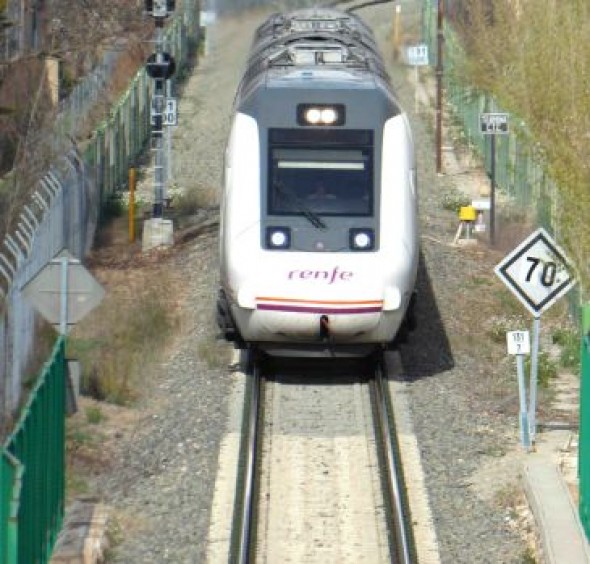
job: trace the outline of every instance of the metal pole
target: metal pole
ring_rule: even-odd
[[[526,391],[524,368],[524,355],[520,354],[516,355],[517,365],[517,371],[520,406],[520,432],[521,444],[528,449],[531,443],[530,442],[529,423],[527,410]]]
[[[418,90],[419,76],[418,65],[415,65],[415,85],[414,106],[414,112],[417,116],[418,112]]]
[[[166,182],[166,186],[164,196],[166,200],[168,197],[167,188],[170,184],[172,179],[172,133],[171,135],[172,128],[168,125],[166,128],[166,161],[165,165],[166,173],[165,178]],[[166,84],[166,95],[167,99],[172,98],[172,81],[167,79]]]
[[[154,193],[153,218],[163,218],[164,183],[164,162],[163,139],[163,124],[164,98],[165,94],[164,89],[164,79],[161,77],[155,78],[154,107],[154,120],[152,134],[155,165],[154,166]],[[163,36],[164,18],[158,16],[155,20],[156,28],[156,62],[159,66],[163,63]]]
[[[59,260],[61,267],[60,303],[60,334],[65,336],[67,332],[68,306],[67,299],[68,301],[68,270],[69,260],[67,256],[62,256]]]
[[[135,241],[135,198],[136,176],[136,170],[133,166],[129,170],[129,199],[128,214],[129,242],[132,243]]]
[[[398,60],[400,53],[400,23],[401,5],[396,3],[394,11],[393,39],[393,52],[394,60]]]
[[[492,133],[491,138],[491,181],[490,204],[490,243],[493,247],[495,244],[495,202],[496,172],[496,135]]]
[[[536,401],[537,393],[538,371],[539,340],[540,338],[540,317],[535,317],[533,323],[533,338],[531,360],[530,387],[529,408],[529,429],[532,446],[535,442],[536,428]]]
[[[442,90],[443,68],[443,45],[444,37],[443,32],[444,10],[444,0],[438,0],[437,28],[437,56],[436,79],[437,80],[436,95],[436,169],[437,173],[442,173]]]

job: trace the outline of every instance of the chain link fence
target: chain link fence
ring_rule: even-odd
[[[543,156],[540,144],[531,136],[524,121],[512,113],[509,122],[510,131],[508,135],[496,135],[495,174],[497,188],[506,201],[527,215],[532,214],[531,220],[549,231],[559,242],[562,229],[560,217],[561,198],[559,188],[548,173],[549,166]],[[492,162],[491,147],[491,136],[480,134],[480,114],[490,112],[507,113],[489,93],[478,91],[460,79],[457,70],[464,59],[464,54],[457,35],[450,24],[445,20],[444,29],[444,49],[443,53],[445,101],[453,116],[461,126],[464,143],[482,158],[486,172],[491,175]],[[423,0],[422,32],[424,42],[428,44],[431,64],[436,66],[438,0]],[[579,305],[584,294],[583,281],[579,283],[569,295],[571,313],[579,318]],[[461,2],[448,0],[445,4],[445,13],[452,18]]]
[[[147,144],[150,134],[150,105],[152,84],[143,67],[134,77],[128,89],[110,111],[107,119],[97,126],[90,138],[83,143],[77,143],[75,134],[80,130],[108,81],[108,73],[113,63],[107,58],[107,63],[81,83],[71,98],[63,107],[56,125],[54,146],[60,145],[62,153],[34,188],[32,197],[19,216],[16,229],[7,235],[0,245],[0,429],[15,411],[21,398],[22,380],[36,346],[36,313],[23,297],[23,289],[59,251],[66,249],[77,258],[81,258],[90,250],[103,204],[127,183],[128,168],[134,165]],[[177,77],[189,61],[189,56],[195,49],[200,37],[200,4],[198,0],[183,0],[179,5],[166,30],[166,49],[177,61]]]

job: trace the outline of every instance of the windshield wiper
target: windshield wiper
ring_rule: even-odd
[[[274,185],[279,193],[286,197],[289,202],[295,206],[291,205],[292,209],[300,213],[317,229],[325,230],[328,227],[318,214],[309,209],[296,195],[289,190],[279,181],[275,181]]]

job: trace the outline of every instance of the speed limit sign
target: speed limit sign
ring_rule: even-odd
[[[532,234],[500,262],[495,268],[495,272],[506,285],[535,317],[538,317],[558,299],[570,290],[575,283],[573,269],[569,260],[563,251],[546,231],[542,227]]]

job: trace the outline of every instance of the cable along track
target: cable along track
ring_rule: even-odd
[[[270,371],[253,361],[248,376],[238,482],[232,537],[230,561],[243,564],[257,562],[356,563],[415,563],[409,514],[402,480],[384,363],[380,358],[369,367],[356,365],[333,372],[312,365]]]

